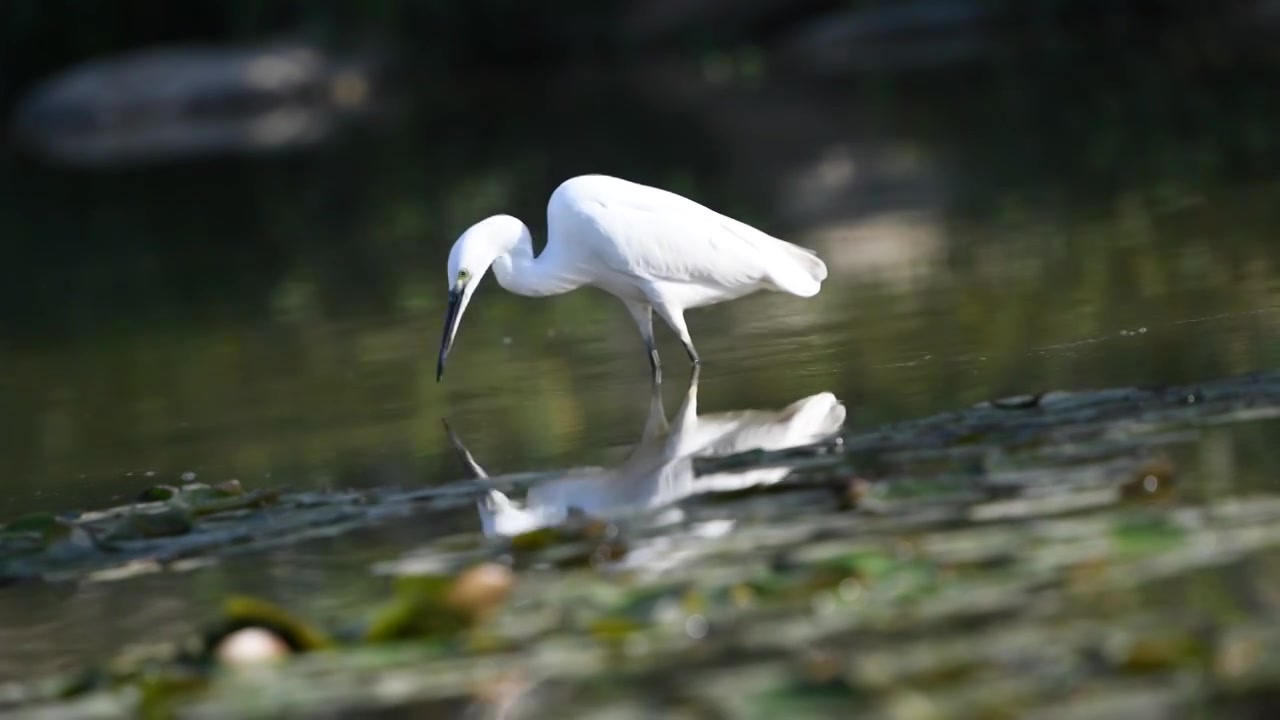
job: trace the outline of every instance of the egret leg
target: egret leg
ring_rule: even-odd
[[[697,421],[697,398],[699,370],[696,365],[686,388],[684,399],[671,424],[671,437],[676,438],[685,438],[686,441],[701,442],[705,441],[696,437],[696,433],[689,435],[695,428]],[[695,449],[690,447],[676,447],[677,454],[683,455]]]
[[[645,345],[649,358],[654,383],[661,383],[661,370],[660,359],[656,347],[652,322],[652,306],[646,303],[626,302],[627,307],[637,325]]]
[[[691,341],[685,341],[684,346],[692,364],[695,368],[695,372],[700,368],[701,364],[700,356],[698,354]]]
[[[660,384],[654,383],[650,389],[650,403],[647,417],[641,440],[642,444],[655,439],[669,431],[669,425],[665,412]]]
[[[701,360],[694,346],[687,327],[683,317],[683,311],[661,304],[655,304],[654,308],[667,323],[678,335],[691,361],[695,368],[700,367]]]

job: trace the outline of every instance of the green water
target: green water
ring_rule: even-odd
[[[446,417],[491,474],[615,463],[640,436],[647,407],[649,366],[622,304],[593,289],[545,300],[512,296],[487,279],[465,317],[444,383],[435,382],[435,360],[445,297],[444,264],[450,244],[469,223],[493,212],[513,212],[545,239],[544,199],[562,178],[602,171],[669,187],[824,254],[832,272],[820,296],[809,300],[766,294],[688,315],[703,360],[699,405],[707,412],[776,408],[826,390],[846,403],[848,429],[864,429],[1014,393],[1197,381],[1280,365],[1279,136],[1272,121],[1280,90],[1249,62],[1207,67],[1172,55],[1158,62],[1120,58],[1093,66],[1048,58],[1035,73],[1014,73],[1011,66],[843,82],[764,77],[717,85],[697,68],[659,68],[617,81],[578,77],[422,81],[397,112],[319,149],[286,156],[95,172],[47,169],[12,152],[0,157],[0,304],[1,520],[32,511],[87,509],[129,501],[142,487],[183,478],[309,488],[432,485],[464,475],[440,425]],[[0,678],[36,674],[104,655],[126,640],[169,637],[231,588],[288,598],[320,595],[335,607],[362,592],[363,569],[386,552],[443,532],[477,528],[473,516],[431,517],[226,563],[181,577],[153,576],[79,590],[16,588],[0,599]],[[678,343],[660,328],[669,403],[678,403],[687,367]]]

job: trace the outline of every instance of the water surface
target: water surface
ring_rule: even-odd
[[[464,106],[438,102],[456,87],[423,90],[398,117],[314,153],[93,173],[48,169],[11,154],[0,165],[0,226],[8,240],[1,272],[0,451],[6,460],[0,517],[119,504],[155,482],[240,480],[248,487],[426,486],[463,477],[440,423],[446,417],[491,474],[617,463],[642,434],[649,388],[647,361],[623,305],[592,289],[550,299],[516,298],[486,279],[464,321],[444,383],[435,382],[435,356],[445,300],[444,263],[450,243],[467,224],[491,212],[514,211],[544,238],[544,201],[559,179],[596,170],[665,185],[824,253],[832,276],[814,300],[765,294],[687,316],[703,358],[699,403],[706,412],[779,408],[814,393],[833,392],[847,407],[846,428],[863,429],[1015,393],[1198,381],[1280,365],[1280,186],[1266,170],[1280,150],[1268,113],[1280,96],[1249,64],[1209,68],[1113,59],[1082,76],[1124,78],[1076,95],[1081,79],[1056,70],[1014,79],[1000,68],[845,83],[768,78],[720,86],[693,70],[657,70],[617,83],[539,78],[506,85],[477,79]],[[168,637],[230,589],[337,606],[368,589],[367,564],[420,538],[479,527],[475,517],[425,518],[181,574],[74,589],[15,588],[0,596],[0,647],[0,677],[46,671],[109,652],[123,639]],[[678,404],[688,364],[670,331],[658,329],[669,403]],[[542,109],[513,120],[496,110],[514,102]]]

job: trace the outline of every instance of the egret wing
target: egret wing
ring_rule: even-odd
[[[583,225],[582,240],[590,243],[597,258],[615,272],[651,281],[697,282],[729,288],[754,285],[769,277],[769,265],[778,253],[773,245],[783,242],[686,198],[657,188],[628,183],[612,193],[597,193],[576,203],[573,209]]]

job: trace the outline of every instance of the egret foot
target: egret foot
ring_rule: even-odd
[[[701,363],[700,357],[691,342],[685,342],[684,346],[689,357],[692,363],[695,367],[700,367]]]

